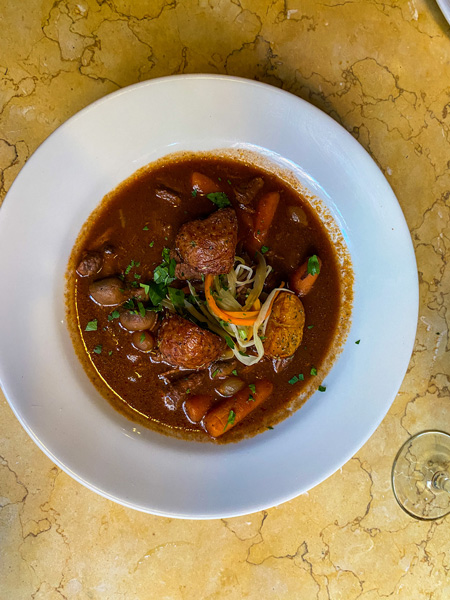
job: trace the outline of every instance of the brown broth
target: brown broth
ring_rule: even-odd
[[[101,394],[119,411],[130,419],[162,433],[192,440],[206,441],[211,439],[202,428],[189,422],[181,405],[175,410],[169,410],[164,401],[165,385],[157,376],[172,368],[163,362],[152,362],[152,356],[136,350],[131,344],[131,334],[120,326],[117,319],[107,320],[113,310],[99,306],[89,298],[88,284],[96,277],[79,278],[73,275],[84,250],[96,250],[105,240],[119,249],[118,272],[124,272],[131,262],[140,263],[125,276],[125,281],[151,282],[153,270],[161,261],[163,247],[173,248],[178,230],[184,222],[208,216],[217,208],[204,196],[193,197],[190,179],[191,171],[198,171],[217,181],[234,206],[238,206],[232,189],[238,181],[260,176],[266,184],[255,200],[268,191],[280,191],[281,198],[267,241],[269,249],[265,257],[274,270],[276,282],[288,281],[291,274],[309,255],[316,254],[322,259],[321,273],[311,292],[302,299],[306,316],[303,340],[290,364],[280,373],[275,373],[271,361],[265,359],[250,369],[238,364],[238,375],[249,384],[263,376],[275,384],[270,398],[217,441],[221,443],[233,442],[258,433],[284,419],[302,404],[318,386],[329,367],[327,360],[338,349],[334,347],[342,320],[348,317],[352,283],[349,269],[342,269],[333,243],[322,222],[305,197],[278,175],[242,161],[226,157],[189,155],[151,165],[135,174],[107,196],[85,225],[73,250],[68,269],[68,315],[75,348],[87,373]],[[162,183],[181,195],[181,205],[177,207],[155,196],[155,187]],[[296,222],[289,215],[292,206],[302,208],[307,218],[307,225]],[[212,366],[202,388],[202,393],[213,393],[216,383],[210,374],[215,371]],[[85,331],[87,323],[95,318],[98,322],[97,331]],[[305,377],[293,385],[288,382],[299,373]],[[317,369],[318,376],[311,375],[311,368]],[[101,345],[101,353],[95,353],[94,348]]]

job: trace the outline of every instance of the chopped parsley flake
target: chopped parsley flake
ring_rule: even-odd
[[[217,377],[215,376],[219,373],[219,369],[216,369],[212,374],[213,379],[215,377]]]
[[[108,315],[108,321],[113,321],[111,320],[116,319],[120,317],[120,315],[119,311],[115,310],[113,312]]]
[[[149,245],[149,246],[151,249],[154,245],[154,241],[152,241]]]
[[[326,390],[326,386],[319,385],[318,390],[321,392],[325,392]]]
[[[86,326],[85,331],[96,331],[97,329],[98,323],[97,319],[92,319],[94,320],[89,321]]]
[[[191,240],[190,244],[192,247],[196,247],[197,245],[197,243],[193,240]]]
[[[113,352],[111,349],[108,353],[108,356],[111,356]]]
[[[299,374],[298,377],[299,380],[302,381],[304,380],[304,376],[303,374]]]
[[[141,277],[141,275],[139,274],[134,274],[134,278],[136,279],[140,279]]]
[[[314,325],[310,325],[306,328],[311,329],[315,326]]]
[[[224,192],[216,192],[212,193],[206,195],[207,198],[212,202],[219,208],[224,208],[231,205],[231,203],[227,196]]]
[[[142,303],[143,302],[138,301],[137,303],[139,312],[141,316],[142,317],[144,318],[146,314],[146,312],[145,308]]]
[[[145,294],[148,295],[149,293],[149,285],[141,283],[140,282],[139,286],[144,289]]]
[[[95,354],[101,354],[102,350],[102,345],[100,344],[98,345],[96,345],[93,350]]]
[[[233,375],[237,376],[238,374],[236,369],[235,368],[232,372]]]
[[[268,431],[269,430],[273,430],[274,428],[271,426],[267,426]]]
[[[226,335],[225,338],[226,344],[232,349],[236,348],[235,347],[235,345],[233,341],[230,336]]]
[[[227,429],[228,425],[232,425],[234,424],[236,415],[234,411],[230,409],[227,422],[224,428],[224,432]]]
[[[198,192],[198,190],[197,189],[193,189],[192,192],[192,197],[196,197]]]
[[[134,260],[131,260],[131,261],[128,266],[127,266],[125,270],[125,274],[129,274],[129,273],[131,270],[135,265],[135,264]]]
[[[360,341],[362,340],[358,340],[354,343],[356,344],[360,344]]]
[[[312,367],[310,373],[312,376],[316,376],[317,374],[317,369],[314,367]]]
[[[143,227],[143,231],[148,231],[149,229],[147,225]]]
[[[311,275],[318,275],[320,272],[320,267],[319,260],[317,256],[318,255],[312,255],[308,260],[307,272]]]
[[[262,246],[261,249],[261,253],[264,254],[268,252],[269,248],[266,246]]]
[[[256,388],[255,384],[249,384],[249,386],[248,386],[253,394],[257,393],[256,392]]]
[[[294,376],[287,382],[291,385],[293,385],[299,381],[299,379],[296,374],[295,376]]]

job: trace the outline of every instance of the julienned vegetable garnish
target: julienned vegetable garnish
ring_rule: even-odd
[[[129,181],[113,199],[111,207],[105,207],[78,247],[76,293],[77,334],[83,337],[84,350],[102,381],[114,395],[110,402],[133,419],[160,431],[190,439],[209,437],[237,440],[270,427],[311,392],[318,365],[325,375],[326,353],[338,324],[339,284],[332,249],[317,218],[297,193],[276,176],[254,167],[210,159],[175,162]],[[303,333],[317,327],[307,336],[307,349],[302,340]],[[318,377],[314,389],[325,392],[325,385],[320,385]]]

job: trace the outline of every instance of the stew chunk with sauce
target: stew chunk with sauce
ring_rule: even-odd
[[[315,382],[321,382],[320,371],[336,330],[341,300],[341,280],[334,248],[321,221],[301,195],[280,177],[243,161],[204,155],[189,155],[163,161],[140,171],[108,195],[86,224],[73,251],[69,267],[69,312],[75,347],[87,373],[106,399],[128,418],[163,433],[191,440],[228,442],[239,440],[271,428],[297,408],[303,389],[317,389]]]

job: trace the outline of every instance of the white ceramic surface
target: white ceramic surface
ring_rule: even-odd
[[[436,0],[445,18],[450,25],[450,0]]]
[[[0,380],[11,407],[30,436],[55,463],[80,482],[104,496],[131,507],[156,514],[189,518],[213,518],[244,514],[279,504],[315,486],[344,464],[372,434],[388,410],[403,380],[414,342],[418,305],[418,288],[415,260],[409,233],[400,208],[384,176],[363,148],[336,122],[311,105],[283,91],[256,82],[221,76],[187,75],[149,81],[115,92],[81,111],[52,134],[31,157],[15,181],[0,211],[0,279],[10,292],[0,294]],[[302,409],[270,431],[242,443],[220,446],[182,442],[138,427],[115,412],[95,390],[76,359],[64,320],[64,275],[70,251],[83,222],[105,194],[141,166],[177,150],[201,150],[244,146],[266,152],[274,159],[291,161],[301,182],[324,201],[342,229],[352,257],[355,274],[355,298],[351,332],[340,358],[325,381],[328,391],[314,394]]]

